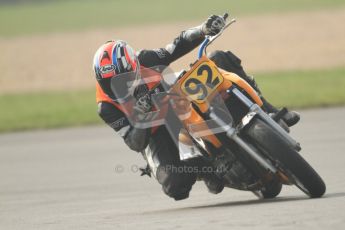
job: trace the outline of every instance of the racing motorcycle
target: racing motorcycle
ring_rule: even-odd
[[[222,180],[226,187],[252,192],[260,198],[273,198],[279,195],[283,185],[295,185],[310,197],[315,198],[323,196],[326,190],[325,182],[300,154],[301,146],[281,125],[281,119],[287,111],[285,107],[272,116],[268,114],[262,109],[263,103],[258,94],[248,83],[237,75],[218,68],[215,63],[206,56],[206,48],[216,39],[236,20],[232,19],[221,32],[214,36],[208,36],[200,46],[198,53],[198,59],[193,63],[188,71],[183,71],[165,91],[158,94],[152,100],[161,108],[164,102],[173,104],[175,109],[179,111],[178,116],[182,126],[179,133],[177,142],[180,150],[180,159],[187,162],[197,159],[204,161],[213,167],[215,176]],[[151,95],[161,85],[162,81],[153,74],[148,82]],[[154,170],[154,164],[145,155],[151,170]],[[223,19],[227,20],[228,14],[225,14]],[[162,109],[156,113],[162,115]]]

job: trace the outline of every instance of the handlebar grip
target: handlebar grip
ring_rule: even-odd
[[[226,12],[223,16],[223,19],[226,20],[228,18],[229,14],[227,13]]]

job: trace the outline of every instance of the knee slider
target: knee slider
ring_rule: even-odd
[[[157,176],[156,176],[158,181],[162,186],[163,187],[163,191],[170,197],[174,198],[175,200],[179,200],[188,198],[191,189],[196,180],[196,175],[190,173],[182,172],[178,170],[180,168],[176,167],[172,166],[173,167],[165,166],[159,166],[157,170]]]

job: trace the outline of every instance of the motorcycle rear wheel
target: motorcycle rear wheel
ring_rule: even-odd
[[[264,188],[260,191],[264,199],[270,199],[274,198],[279,195],[282,189],[282,183],[276,180],[272,180],[269,184],[266,184]]]

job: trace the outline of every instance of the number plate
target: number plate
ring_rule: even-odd
[[[224,80],[223,76],[221,74],[213,63],[208,61],[204,61],[199,64],[189,75],[184,78],[182,82],[180,87],[182,91],[189,99],[189,100],[193,101],[197,103],[202,103],[206,102],[208,97],[215,91],[216,91],[218,86],[221,85]]]

